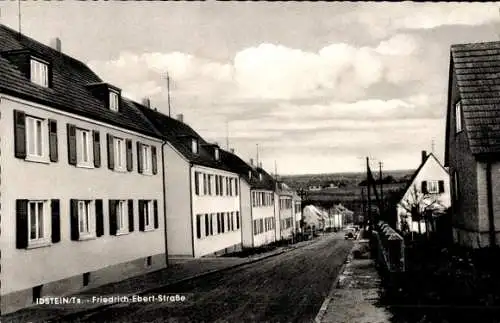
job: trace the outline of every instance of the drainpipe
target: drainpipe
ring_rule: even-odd
[[[167,143],[167,141],[163,141],[161,148],[162,162],[162,178],[163,200],[163,206],[164,224],[165,256],[165,261],[167,268],[169,265],[168,249],[167,222],[167,207],[166,186],[165,165],[165,160],[164,156],[165,152],[165,146]]]
[[[488,212],[489,228],[489,238],[491,247],[496,247],[496,232],[494,220],[493,200],[492,187],[492,178],[491,161],[488,160],[486,163],[486,175],[487,203]]]

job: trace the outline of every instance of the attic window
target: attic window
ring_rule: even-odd
[[[197,154],[198,152],[198,144],[197,140],[193,138],[191,141],[191,149],[194,154]]]
[[[252,173],[249,169],[248,176],[251,180],[252,176]]]
[[[455,117],[456,125],[456,133],[458,133],[462,131],[462,108],[461,101],[458,101],[455,106],[455,113],[456,119]]]
[[[47,63],[37,59],[32,58],[30,61],[30,80],[34,83],[44,87],[48,87],[49,85],[49,68]]]
[[[220,156],[219,153],[219,149],[217,148],[215,148],[214,152],[214,156],[215,160],[219,160]]]
[[[117,112],[119,109],[119,94],[115,92],[111,91],[109,93],[109,106],[110,110]]]
[[[262,173],[259,173],[259,180],[263,181],[262,180]]]

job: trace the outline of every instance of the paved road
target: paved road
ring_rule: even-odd
[[[345,241],[340,233],[332,233],[319,238],[316,243],[259,262],[176,285],[156,291],[150,295],[185,293],[189,301],[182,305],[165,303],[116,305],[78,319],[78,322],[309,322],[314,319],[352,245],[352,241]]]

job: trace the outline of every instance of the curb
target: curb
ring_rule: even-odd
[[[122,295],[125,296],[130,297],[134,295],[140,296],[154,291],[160,289],[177,284],[180,284],[188,281],[205,277],[214,274],[245,266],[251,264],[273,257],[310,245],[311,243],[295,247],[291,247],[281,251],[258,258],[253,259],[249,261],[234,265],[219,269],[217,269],[202,273],[187,277],[179,280],[150,288],[133,293]],[[117,304],[118,303],[112,303],[108,304],[104,304],[91,308],[76,311],[61,315],[57,315],[51,318],[49,318],[47,322],[54,322],[71,320],[74,317],[78,317],[98,311]]]

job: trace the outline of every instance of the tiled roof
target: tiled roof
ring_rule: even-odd
[[[219,161],[215,161],[213,153],[209,150],[210,144],[207,142],[195,131],[187,124],[173,118],[167,116],[160,112],[136,103],[135,102],[135,107],[143,113],[146,118],[150,121],[157,130],[167,141],[171,143],[173,147],[187,159],[191,162],[198,165],[234,172],[224,161],[222,157]],[[185,139],[190,137],[197,139],[199,144],[199,149],[197,154],[192,152],[190,143]],[[220,150],[221,154],[223,151],[221,148]]]
[[[500,152],[500,42],[481,43],[451,45],[451,61],[456,78],[464,115],[464,124],[469,141],[469,145],[473,154],[496,153]],[[454,103],[450,102],[449,107]]]
[[[248,164],[235,154],[221,149],[222,154],[221,155],[223,162],[229,166],[232,170],[240,175],[250,185],[251,189],[274,190],[275,186],[273,178],[266,172],[261,168],[255,168]],[[252,177],[249,179],[249,171],[253,172],[252,173]],[[263,174],[262,175],[262,180],[259,179],[259,173]]]
[[[0,24],[0,92],[34,102],[110,124],[156,137],[161,137],[147,120],[134,106],[130,100],[122,98],[122,104],[119,112],[113,112],[106,107],[104,102],[97,99],[90,91],[87,85],[91,83],[99,83],[103,82],[92,70],[83,63],[46,45],[40,43],[5,26]],[[52,86],[47,88],[34,84],[4,55],[8,52],[26,50],[48,59],[52,67]]]

